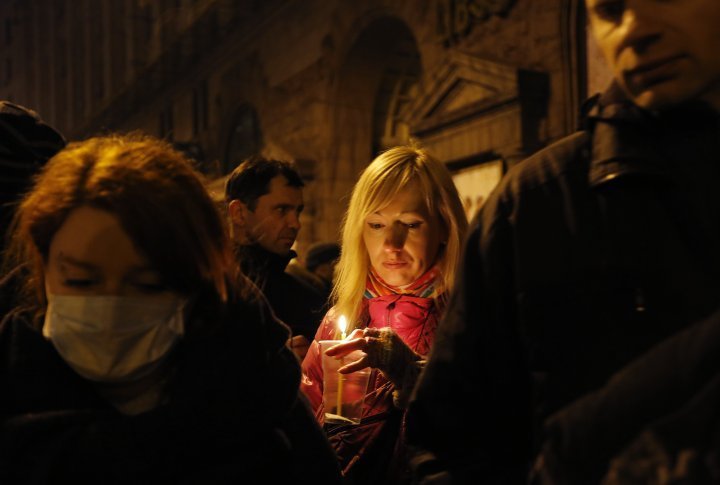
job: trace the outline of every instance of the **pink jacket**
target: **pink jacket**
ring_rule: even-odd
[[[377,370],[371,370],[370,381],[364,403],[361,424],[329,432],[329,438],[339,458],[345,475],[354,466],[359,463],[366,452],[376,445],[388,447],[387,455],[398,455],[398,439],[402,441],[400,425],[404,413],[393,406],[393,397],[394,385]],[[366,300],[364,309],[365,321],[358,328],[372,327],[377,328],[391,327],[406,344],[417,353],[423,356],[428,354],[432,345],[439,318],[438,308],[434,300],[406,295],[387,295]],[[336,339],[337,325],[337,315],[333,308],[327,313],[316,334],[302,365],[303,376],[300,388],[308,398],[319,422],[323,424],[324,412],[322,403],[323,377],[318,341]],[[376,444],[375,442],[391,414],[400,415],[397,419],[398,431],[392,434],[393,443]],[[397,469],[397,456],[388,457],[388,468]],[[388,430],[383,434],[387,442]]]

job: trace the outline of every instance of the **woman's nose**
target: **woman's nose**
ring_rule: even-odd
[[[387,251],[393,252],[401,250],[404,246],[407,235],[407,230],[403,226],[396,224],[391,225],[385,235],[384,248]]]
[[[127,291],[127,287],[121,279],[117,278],[107,278],[102,285],[102,289],[101,294],[111,296],[124,296]]]

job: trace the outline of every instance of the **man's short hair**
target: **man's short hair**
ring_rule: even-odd
[[[239,200],[245,204],[252,212],[256,209],[258,197],[269,193],[270,180],[282,175],[287,181],[289,186],[301,188],[304,184],[299,174],[293,165],[289,162],[258,157],[253,157],[243,162],[233,170],[228,179],[225,190],[226,201]]]

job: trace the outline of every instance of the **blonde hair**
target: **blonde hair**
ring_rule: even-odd
[[[411,183],[417,181],[422,193],[428,213],[436,216],[446,236],[446,242],[441,248],[436,262],[441,272],[441,284],[446,294],[451,291],[460,258],[461,247],[467,228],[467,219],[455,186],[445,164],[430,156],[425,150],[411,146],[399,146],[386,151],[373,160],[361,175],[353,190],[349,206],[342,225],[342,248],[331,299],[335,302],[335,314],[348,317],[348,327],[354,327],[361,316],[363,295],[365,290],[367,274],[370,268],[369,256],[363,240],[363,231],[366,217],[389,204],[395,196]]]

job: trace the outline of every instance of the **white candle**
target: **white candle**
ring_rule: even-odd
[[[344,374],[338,374],[336,413],[340,416],[342,416],[342,404],[343,384]],[[338,327],[340,331],[342,341],[346,338],[347,320],[345,316],[341,315],[338,320]],[[340,358],[340,366],[344,365],[344,358]]]

